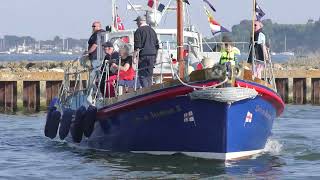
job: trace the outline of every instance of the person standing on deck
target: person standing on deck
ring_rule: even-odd
[[[263,26],[262,22],[258,21],[255,21],[254,24],[254,41],[255,43],[254,48],[256,60],[258,60],[258,63],[255,64],[254,75],[254,76],[260,78],[261,80],[261,72],[263,71],[264,67],[264,66],[263,62],[267,60],[268,54],[267,56],[266,37],[264,33],[262,28]],[[252,43],[250,46],[250,53],[248,61],[248,63],[252,63],[253,62],[253,58]]]
[[[138,73],[139,79],[138,79],[142,88],[151,86],[152,84],[153,69],[156,62],[157,53],[159,48],[159,43],[156,32],[155,32],[153,28],[146,24],[146,18],[143,16],[139,16],[133,21],[136,21],[138,28],[135,32],[134,35],[134,47],[135,53],[139,52]]]
[[[101,63],[97,58],[97,50],[98,44],[97,46],[98,33],[103,32],[105,31],[102,29],[101,28],[101,23],[98,21],[94,21],[92,25],[92,34],[88,41],[88,51],[86,52],[89,56],[90,61],[92,65],[92,69],[93,68],[90,74],[89,86],[90,85],[91,85],[95,76],[97,75],[99,66],[101,65]]]

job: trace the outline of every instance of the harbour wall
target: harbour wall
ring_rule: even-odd
[[[5,113],[10,113],[20,111],[29,112],[31,113],[46,110],[53,97],[57,96],[64,77],[63,72],[50,72],[46,71],[42,72],[22,72],[24,71],[16,72],[0,71],[0,112]],[[275,72],[277,91],[284,101],[285,103],[300,104],[307,104],[320,105],[320,70],[277,70]],[[75,79],[70,78],[70,87],[75,89]],[[82,84],[86,84],[87,76],[82,76],[83,81]]]

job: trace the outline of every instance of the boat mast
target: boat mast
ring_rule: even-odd
[[[183,40],[184,42],[183,29],[184,26],[183,21],[184,20],[183,13],[184,15],[183,8],[183,4],[182,0],[177,0],[177,59],[179,63],[179,76],[182,80],[184,77],[184,66],[185,66],[183,54]]]
[[[115,5],[115,1],[117,0],[112,0],[112,24],[113,28],[111,29],[116,29],[117,28],[116,21],[116,15],[115,14],[116,12],[115,7],[116,9]]]

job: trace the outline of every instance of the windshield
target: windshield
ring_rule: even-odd
[[[164,49],[168,49],[168,45],[170,48],[170,50],[175,50],[177,47],[176,35],[174,34],[160,34],[159,37],[159,41],[162,45],[163,50]],[[198,40],[196,38],[192,37],[185,36],[184,38],[184,42],[185,44],[189,44],[194,46],[198,46]]]

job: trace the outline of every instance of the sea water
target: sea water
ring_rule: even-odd
[[[289,105],[282,116],[275,121],[272,136],[268,141],[264,153],[246,160],[233,161],[226,163],[219,161],[201,159],[189,157],[183,155],[161,156],[157,156],[127,153],[111,153],[75,147],[59,140],[51,140],[43,136],[43,132],[45,120],[45,114],[41,113],[33,115],[0,115],[0,179],[30,179],[34,180],[41,179],[66,179],[70,180],[87,179],[320,179],[320,133],[319,129],[320,125],[320,107],[314,106],[297,106]]]

